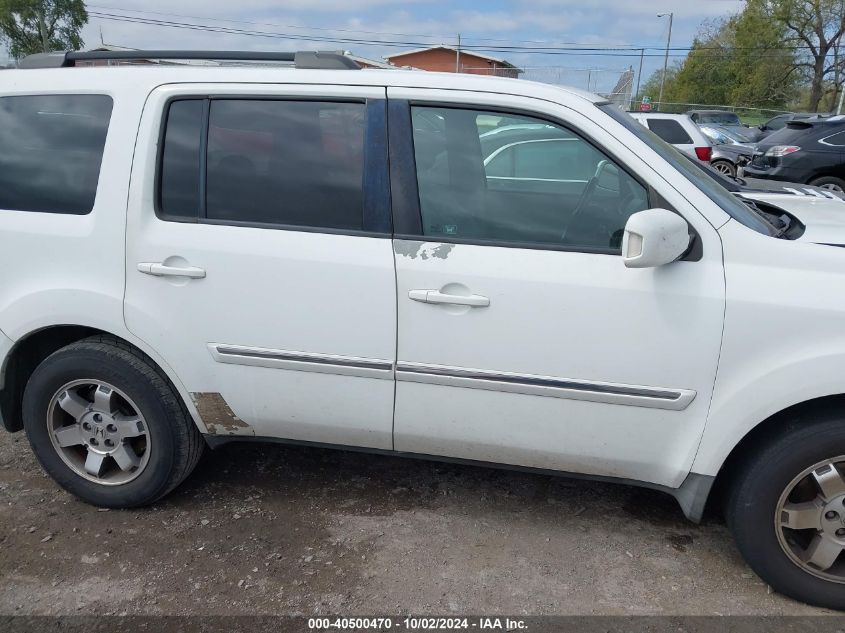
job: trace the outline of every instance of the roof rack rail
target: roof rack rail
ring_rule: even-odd
[[[339,69],[356,70],[362,68],[355,61],[341,53],[335,52],[313,51],[282,52],[184,50],[139,50],[137,51],[98,51],[41,53],[27,56],[20,61],[19,68],[26,69],[71,67],[86,61],[132,61],[155,60],[191,60],[288,62],[301,69]]]

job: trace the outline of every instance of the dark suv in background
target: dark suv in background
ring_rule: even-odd
[[[772,134],[759,143],[750,165],[745,168],[745,174],[751,177],[808,184],[840,192],[845,191],[845,119],[836,117],[828,119],[796,120],[788,122],[784,128]]]
[[[775,116],[764,123],[758,126],[758,132],[756,140],[759,141],[784,128],[789,121],[799,120],[818,119],[832,116],[828,113],[786,113]]]

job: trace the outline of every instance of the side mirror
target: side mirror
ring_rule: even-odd
[[[664,209],[656,208],[639,212],[630,216],[625,227],[622,246],[623,261],[627,268],[644,268],[657,267],[676,261],[688,250],[690,242],[689,225],[680,215]]]

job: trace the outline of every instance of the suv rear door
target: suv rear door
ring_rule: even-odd
[[[390,232],[384,88],[319,85],[194,85],[161,87],[150,96],[142,119],[131,185],[128,216],[125,316],[128,328],[160,353],[181,377],[210,433],[253,435],[391,449],[395,344],[395,282]]]

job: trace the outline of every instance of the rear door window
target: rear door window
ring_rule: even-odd
[[[364,103],[346,103],[262,100],[226,100],[211,101],[208,138],[207,217],[212,220],[362,230],[365,109]]]
[[[106,139],[112,110],[112,98],[103,95],[0,96],[0,209],[37,212],[83,215],[93,211]]]
[[[687,133],[679,122],[671,119],[648,118],[647,121],[648,128],[655,133],[658,137],[671,144],[693,144],[693,140]]]
[[[219,223],[359,231],[363,229],[366,104],[362,102],[342,102],[272,99],[185,99],[171,103],[166,121],[159,179],[159,214],[163,219],[203,221]]]

